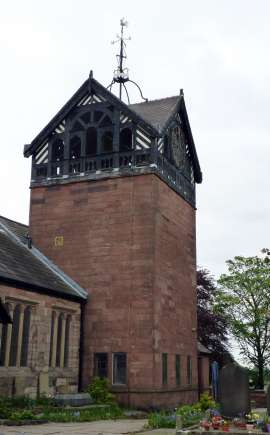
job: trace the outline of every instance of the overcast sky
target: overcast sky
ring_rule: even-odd
[[[119,29],[119,20],[123,15],[130,22],[127,34],[133,37],[128,44],[128,63],[131,78],[139,82],[149,100],[178,94],[180,88],[184,88],[185,98],[194,138],[203,173],[203,183],[197,188],[197,234],[198,264],[207,267],[216,277],[226,269],[225,260],[236,255],[256,255],[262,247],[270,247],[270,208],[269,195],[270,131],[269,114],[270,92],[270,0],[138,0],[134,1],[108,0],[45,0],[11,0],[1,3],[0,29],[1,77],[0,84],[1,110],[1,200],[0,214],[24,223],[28,223],[30,160],[23,157],[23,145],[31,141],[88,76],[90,68],[94,70],[94,77],[106,86],[110,83],[115,63],[116,46],[110,45]],[[133,92],[133,102],[139,97]]]

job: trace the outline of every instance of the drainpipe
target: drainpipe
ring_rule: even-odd
[[[79,350],[79,366],[78,385],[78,391],[81,392],[82,390],[83,379],[82,372],[83,374],[84,358],[84,319],[85,313],[86,301],[82,301],[81,304],[80,324],[80,331]]]

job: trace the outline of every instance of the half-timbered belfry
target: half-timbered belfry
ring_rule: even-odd
[[[130,175],[149,172],[155,173],[191,204],[195,207],[195,182],[201,182],[201,172],[191,132],[182,90],[178,96],[135,104],[127,105],[121,101],[94,79],[91,71],[89,78],[52,120],[30,144],[25,146],[24,154],[27,158],[32,154],[32,170],[31,185],[49,185],[53,183],[63,183],[85,179],[98,179],[109,176]]]
[[[80,355],[80,385],[83,389],[94,375],[105,376],[109,379],[113,390],[121,401],[132,406],[174,406],[181,402],[191,402],[197,398],[196,276],[195,209],[195,186],[202,178],[182,91],[176,96],[133,104],[127,104],[98,82],[91,72],[89,77],[49,123],[24,150],[25,157],[32,156],[30,232],[34,244],[69,276],[88,292],[88,300],[83,313]],[[121,62],[114,81],[124,86],[128,80]]]

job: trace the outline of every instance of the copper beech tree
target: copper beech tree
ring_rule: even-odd
[[[212,352],[212,359],[218,361],[221,367],[228,356],[227,344],[228,340],[227,331],[227,319],[220,313],[215,311],[216,299],[218,292],[216,283],[213,277],[207,269],[200,268],[202,269],[197,270],[197,309],[198,331],[198,340]]]
[[[217,311],[226,317],[229,327],[231,333],[239,345],[240,351],[246,362],[255,367],[258,373],[256,385],[259,389],[264,387],[264,370],[270,360],[270,327],[269,323],[270,317],[270,253],[269,249],[264,249],[259,256],[247,257],[237,256],[232,260],[227,260],[228,273],[222,275],[218,281],[220,287],[217,299]]]

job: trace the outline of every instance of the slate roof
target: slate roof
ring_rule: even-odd
[[[197,344],[197,348],[198,352],[202,354],[206,354],[210,355],[211,353],[211,351],[210,351],[203,345],[198,341]]]
[[[161,130],[165,127],[167,122],[175,111],[180,99],[179,94],[178,96],[174,96],[166,98],[153,100],[148,101],[129,105],[128,107],[135,112],[153,126],[159,130]]]
[[[20,285],[30,290],[43,291],[50,294],[74,299],[86,299],[87,295],[86,291],[83,289],[63,272],[38,250],[34,246],[30,249],[27,244],[26,234],[29,232],[27,226],[0,216],[0,281]]]

